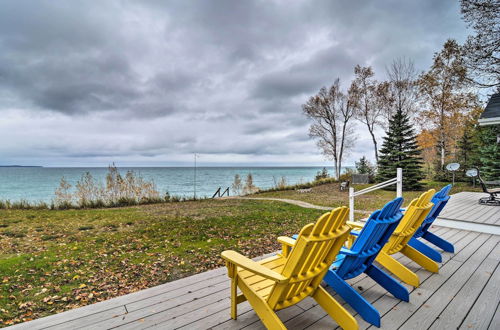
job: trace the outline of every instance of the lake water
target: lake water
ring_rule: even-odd
[[[104,183],[108,168],[47,168],[15,167],[0,167],[0,200],[8,200],[12,201],[25,200],[32,202],[42,201],[49,202],[53,199],[55,190],[59,185],[60,180],[63,176],[73,186],[85,172],[90,172],[94,178]],[[196,191],[197,197],[211,197],[218,187],[226,188],[231,186],[235,175],[239,174],[244,181],[249,172],[253,175],[254,184],[261,189],[272,188],[283,175],[289,184],[303,183],[313,181],[316,174],[323,167],[197,167],[196,172]],[[124,175],[129,169],[149,180],[153,180],[162,195],[166,192],[176,196],[192,197],[194,192],[194,167],[137,167],[131,168],[123,167],[118,170]],[[333,168],[328,168],[329,173],[333,175]]]

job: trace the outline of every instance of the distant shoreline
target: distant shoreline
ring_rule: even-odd
[[[5,168],[8,167],[6,168],[14,167],[16,168],[21,167],[36,168],[41,168],[44,166],[31,166],[15,165],[0,165],[1,168]]]

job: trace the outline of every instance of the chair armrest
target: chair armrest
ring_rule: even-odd
[[[282,244],[287,246],[292,247],[295,245],[296,241],[295,239],[288,237],[284,236],[280,236],[279,238],[278,236],[278,242]]]
[[[351,248],[359,235],[360,232],[355,230],[351,230],[349,233],[349,234],[345,243],[345,247],[349,249]]]
[[[352,256],[356,256],[358,254],[349,249],[342,247],[340,251],[338,252],[341,254]]]
[[[362,229],[364,226],[365,225],[357,222],[347,221],[347,225],[353,229]]]
[[[254,273],[259,275],[263,277],[274,281],[278,283],[283,283],[288,281],[288,279],[282,275],[254,261],[240,254],[235,251],[230,250],[222,251],[222,258],[226,260],[227,263],[232,264]]]
[[[286,258],[288,257],[291,250],[291,248],[293,248],[296,242],[296,236],[298,235],[294,235],[293,238],[282,236],[278,237],[278,243],[279,241],[282,245],[282,256]]]

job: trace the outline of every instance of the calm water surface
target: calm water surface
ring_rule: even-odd
[[[104,183],[107,168],[39,168],[5,167],[0,169],[0,200],[6,200],[17,201],[22,199],[32,202],[42,201],[49,202],[53,199],[55,190],[59,185],[60,180],[63,176],[73,186],[85,172],[90,172],[95,179]],[[288,185],[313,181],[316,174],[323,167],[197,167],[196,172],[196,191],[198,197],[211,197],[218,187],[230,187],[236,174],[240,175],[244,181],[248,173],[252,173],[255,185],[262,189],[274,187],[276,181],[283,176],[287,179]],[[168,192],[172,195],[192,197],[194,192],[194,167],[136,167],[130,168],[124,167],[118,169],[124,175],[129,169],[149,180],[153,180],[161,194]],[[333,168],[328,168],[329,173],[333,174]]]

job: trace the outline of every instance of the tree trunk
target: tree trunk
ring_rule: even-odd
[[[445,162],[445,149],[443,145],[441,147],[441,168],[443,171],[445,164],[444,166]]]
[[[340,177],[341,173],[341,160],[339,160],[338,165],[338,170],[337,168],[338,176],[337,181]]]
[[[378,151],[377,142],[374,134],[372,130],[373,129],[369,129],[369,131],[371,135],[374,146],[375,154],[376,163],[378,164],[378,159],[379,161],[378,155]]]
[[[440,137],[441,157],[440,161],[441,165],[441,170],[444,170],[445,158],[445,150],[446,152],[445,143],[445,109],[444,90],[443,88],[441,93],[440,116],[440,123],[439,121]]]
[[[444,125],[443,123],[440,129],[440,158],[441,170],[444,170],[445,162],[446,147],[445,146],[445,132]]]
[[[334,161],[335,175],[335,179],[338,180],[339,178],[339,174],[340,176],[339,172],[338,167],[339,162],[337,158],[338,157],[334,157]]]

